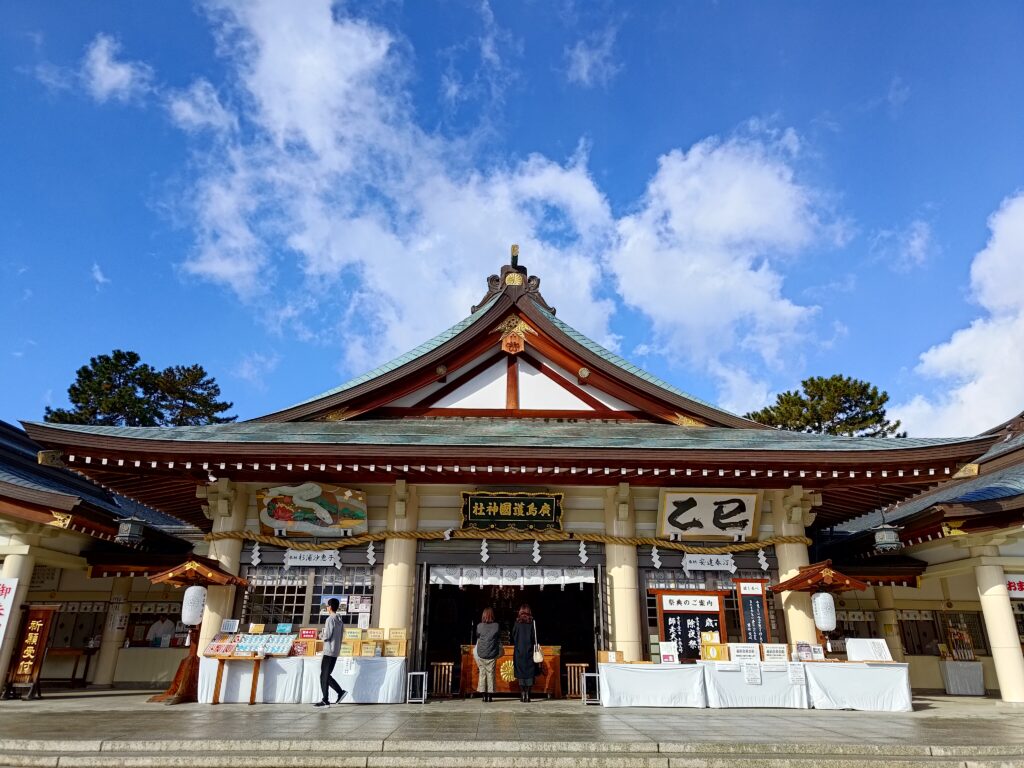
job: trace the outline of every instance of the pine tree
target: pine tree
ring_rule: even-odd
[[[887,393],[866,382],[841,375],[826,377],[812,377],[802,381],[802,392],[787,391],[778,395],[776,403],[761,410],[746,414],[746,418],[768,425],[801,432],[864,437],[905,437],[906,433],[899,433],[900,421],[893,423],[887,419],[885,406],[889,398]]]
[[[72,409],[46,409],[44,417],[47,422],[112,426],[178,426],[233,422],[237,417],[220,416],[234,404],[219,401],[220,388],[201,366],[172,366],[160,371],[142,362],[138,353],[115,349],[110,355],[101,355],[91,358],[89,364],[78,369],[75,382],[67,390]]]

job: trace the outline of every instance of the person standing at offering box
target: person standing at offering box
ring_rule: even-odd
[[[337,692],[337,698],[334,703],[339,703],[347,693],[332,676],[333,671],[337,662],[344,630],[342,616],[337,612],[340,605],[338,598],[332,598],[327,601],[328,617],[320,633],[320,638],[324,643],[320,679],[322,695],[322,700],[313,705],[317,707],[329,707],[329,691],[333,689]]]
[[[496,660],[501,654],[501,647],[499,641],[500,626],[496,622],[492,608],[488,607],[483,610],[481,621],[477,626],[477,640],[474,653],[479,672],[478,691],[483,694],[482,699],[485,703],[493,701],[493,694],[495,690],[495,674]]]
[[[533,616],[529,605],[523,604],[519,609],[516,621],[511,632],[511,638],[513,646],[513,656],[514,672],[520,686],[522,702],[530,702],[530,694],[536,674],[536,665],[533,659],[535,641],[534,624]]]

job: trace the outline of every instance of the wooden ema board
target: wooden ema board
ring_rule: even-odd
[[[545,694],[550,698],[562,698],[560,646],[541,646],[544,657],[543,663],[539,664],[532,691],[537,694]],[[513,649],[511,645],[505,645],[502,654],[496,661],[495,680],[495,693],[520,693],[520,688],[514,676]],[[472,645],[463,645],[461,648],[462,654],[460,680],[460,694],[464,697],[471,694],[477,690],[479,679],[479,669],[474,658]]]
[[[746,643],[771,643],[771,638],[766,597],[768,580],[734,579],[740,611],[740,625],[742,641]]]
[[[727,633],[725,617],[725,597],[730,593],[723,591],[652,590],[648,593],[656,597],[659,636],[662,641],[675,641],[680,662],[697,661],[701,656],[702,633],[719,632],[719,642],[726,643]]]

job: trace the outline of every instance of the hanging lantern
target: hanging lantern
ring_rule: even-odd
[[[182,604],[181,615],[181,620],[184,625],[197,626],[202,623],[203,614],[206,603],[207,591],[205,587],[201,586],[190,586],[185,591]]]
[[[834,631],[837,625],[834,598],[830,593],[820,592],[812,595],[812,607],[815,626],[823,632],[829,632]]]
[[[114,538],[117,543],[130,546],[138,545],[143,540],[144,534],[144,526],[142,522],[133,516],[120,521],[117,532]]]
[[[899,535],[900,528],[884,523],[874,528],[874,533],[875,549],[880,552],[888,552],[900,549],[902,546]]]

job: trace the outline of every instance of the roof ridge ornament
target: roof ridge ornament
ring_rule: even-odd
[[[470,308],[471,314],[477,312],[495,297],[502,293],[508,293],[514,300],[526,295],[543,309],[553,315],[557,314],[556,309],[547,303],[540,292],[540,278],[535,275],[529,275],[526,267],[519,265],[519,244],[511,244],[510,263],[501,268],[500,274],[492,274],[487,279],[487,293],[479,303]]]

